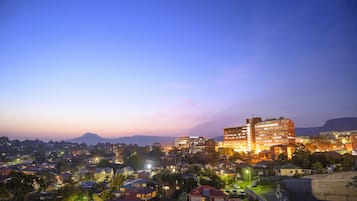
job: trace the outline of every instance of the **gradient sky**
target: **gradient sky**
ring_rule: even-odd
[[[304,1],[182,1],[73,1],[59,0],[29,1],[3,0],[0,4],[0,134],[15,138],[65,139],[76,137],[87,131],[94,132],[106,137],[114,137],[138,134],[172,135],[176,136],[188,134],[203,135],[223,135],[221,128],[244,123],[246,117],[259,116],[265,118],[285,116],[294,120],[297,127],[320,126],[329,118],[357,116],[357,2],[340,0]]]

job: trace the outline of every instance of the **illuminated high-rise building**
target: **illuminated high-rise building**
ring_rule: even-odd
[[[280,118],[278,119],[272,119],[260,122],[255,125],[255,140],[256,152],[259,152],[265,150],[270,150],[270,147],[274,145],[284,145],[295,144],[295,134],[294,123],[292,120],[285,118]]]
[[[255,148],[256,142],[255,134],[256,132],[256,127],[255,129],[256,124],[262,121],[262,119],[258,117],[254,118],[246,119],[247,133],[247,139],[248,151],[251,151],[256,150],[256,146]]]
[[[224,141],[223,146],[226,147],[230,147],[234,149],[236,151],[254,151],[255,149],[255,124],[262,121],[261,118],[252,118],[250,119],[246,119],[246,125],[242,126],[227,128],[224,129]]]
[[[352,145],[352,150],[357,151],[357,132],[354,132],[354,133],[350,135],[350,141]]]
[[[248,151],[248,145],[247,141],[248,141],[247,131],[247,127],[245,126],[240,126],[238,127],[224,128],[224,141],[223,146],[232,148],[236,151]]]
[[[295,144],[295,137],[294,124],[292,120],[286,118],[272,119],[262,121],[262,118],[254,118],[246,119],[246,125],[242,126],[226,128],[224,130],[224,141],[222,145],[223,147],[232,148],[236,151],[250,151],[259,153],[261,151],[265,150],[269,151],[271,146],[278,145],[284,145]]]

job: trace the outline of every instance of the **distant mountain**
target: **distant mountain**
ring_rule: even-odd
[[[341,118],[331,119],[327,121],[326,122],[322,127],[318,127],[300,128],[296,128],[295,131],[297,136],[310,136],[319,135],[320,132],[327,131],[340,131],[357,130],[357,117],[344,117],[346,118]]]
[[[138,135],[130,136],[115,138],[103,138],[96,134],[90,133],[85,133],[85,134],[77,138],[72,139],[68,140],[69,142],[78,143],[85,143],[89,145],[93,145],[99,143],[108,143],[106,142],[115,143],[136,144],[142,146],[148,145],[152,145],[153,143],[158,142],[163,145],[170,145],[174,143],[175,137],[161,136],[152,136]]]
[[[137,144],[142,146],[147,145],[151,145],[156,142],[158,142],[163,145],[169,145],[173,144],[175,140],[175,137],[163,136],[153,136],[139,135],[135,135],[133,136],[121,137],[119,138],[111,139],[112,142],[117,143],[133,144]]]
[[[319,135],[319,131],[320,132],[322,127],[308,127],[306,128],[295,128],[296,137],[297,136],[312,136]]]
[[[324,125],[322,131],[340,131],[353,130],[357,130],[357,117],[351,117],[347,118],[347,117],[345,118],[340,118],[328,120]]]
[[[217,142],[218,141],[223,141],[224,140],[224,136],[218,136],[212,139]]]
[[[107,142],[107,140],[103,138],[96,134],[88,132],[89,133],[86,133],[81,136],[80,137],[69,140],[68,141],[75,143],[85,143],[90,145],[99,143],[103,143]]]

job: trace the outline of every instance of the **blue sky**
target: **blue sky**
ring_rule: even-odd
[[[357,4],[353,1],[301,1],[297,2],[275,1],[82,1],[0,1],[0,134],[18,138],[66,139],[90,131],[109,137],[137,134],[174,135],[194,134],[199,135],[221,135],[221,128],[243,123],[244,119],[253,115],[265,118],[285,116],[293,119],[298,127],[319,126],[329,118],[357,116],[357,56]]]

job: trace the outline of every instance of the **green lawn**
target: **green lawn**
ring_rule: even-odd
[[[249,188],[259,195],[260,195],[264,196],[263,195],[272,191],[274,191],[273,186],[271,185],[259,185],[256,187]]]
[[[274,189],[273,185],[259,185],[256,187],[249,188],[252,190],[257,194],[261,196],[270,201],[278,200],[275,197],[275,187]]]
[[[238,186],[242,189],[244,189],[247,187],[254,191],[257,194],[267,199],[268,200],[274,200],[275,196],[275,190],[274,186],[269,184],[265,185],[263,185],[261,184],[256,187],[251,187],[251,183],[253,183],[253,180],[252,182],[246,181],[239,181],[235,182],[231,185],[227,185],[224,189],[225,191],[228,190],[230,191],[235,188],[233,187],[234,185]],[[248,199],[246,198],[242,200],[246,201]]]

